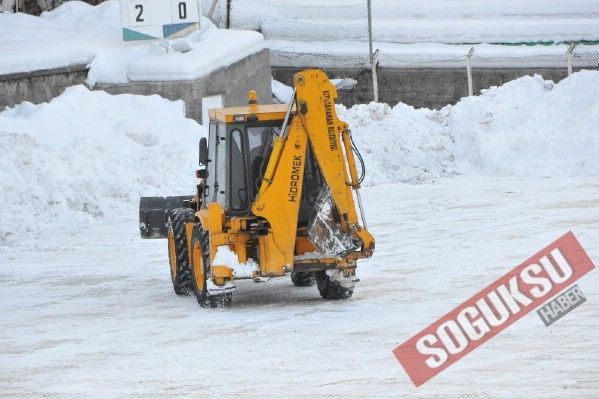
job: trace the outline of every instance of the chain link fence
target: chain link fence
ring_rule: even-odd
[[[290,0],[202,0],[202,12],[219,28],[255,30],[262,33],[273,56],[273,65],[298,65],[302,64],[316,66],[332,65],[342,67],[362,67],[370,65],[369,46],[368,2],[364,0],[328,0],[317,5]]]
[[[367,0],[330,0],[315,5],[294,0],[202,0],[202,6],[203,14],[211,19],[220,28],[259,30],[267,37],[295,40],[312,40],[317,41],[337,37],[337,30],[342,29],[343,37],[352,40],[368,40],[368,13]]]
[[[564,43],[474,44],[466,45],[460,44],[462,39],[467,42],[481,33],[486,34],[485,28],[473,24],[469,25],[467,20],[447,36],[436,34],[445,28],[424,21],[421,26],[414,22],[422,11],[417,5],[405,6],[389,0],[375,0],[375,11],[371,7],[371,0],[327,0],[313,4],[292,0],[202,0],[203,13],[220,28],[247,29],[261,32],[270,51],[272,65],[276,68],[296,68],[317,67],[327,69],[372,69],[374,96],[377,100],[377,71],[381,68],[420,69],[427,68],[448,69],[463,68],[469,79],[469,90],[472,94],[472,71],[495,69],[521,69],[527,73],[537,70],[555,69],[570,73],[581,68],[599,68],[599,41],[578,43],[564,35]],[[537,12],[546,14],[560,22],[560,15],[568,10],[553,10],[541,7]],[[460,18],[461,3],[448,3],[450,17]],[[495,9],[481,5],[479,12],[498,13]],[[445,18],[444,9],[432,11],[439,18]],[[507,27],[511,23],[517,25],[521,23],[506,17]],[[501,29],[503,21],[491,20]],[[418,43],[418,38],[430,36],[425,42]],[[522,36],[527,37],[526,27],[521,27]],[[430,43],[449,39],[446,44]],[[527,5],[523,3],[521,12],[527,11]]]

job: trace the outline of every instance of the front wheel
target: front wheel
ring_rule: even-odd
[[[194,221],[194,213],[192,209],[186,208],[177,208],[170,214],[168,224],[168,237],[167,235],[170,270],[171,278],[174,290],[177,295],[189,295],[191,290],[191,277],[188,254],[186,230],[186,224]]]
[[[192,252],[191,257],[192,261],[191,270],[191,284],[197,300],[201,307],[215,308],[216,307],[226,307],[232,304],[232,293],[230,292],[219,294],[211,295],[207,288],[208,282],[210,278],[210,255],[209,232],[203,230],[200,223],[196,223],[192,233]]]

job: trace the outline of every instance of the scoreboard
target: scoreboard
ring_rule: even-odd
[[[185,36],[199,29],[201,12],[200,8],[201,0],[120,0],[122,30],[123,42],[130,42],[161,39],[174,39]]]

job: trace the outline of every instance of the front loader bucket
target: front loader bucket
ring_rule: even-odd
[[[351,235],[343,231],[339,225],[335,220],[336,209],[332,199],[328,187],[323,187],[318,197],[314,206],[314,213],[310,221],[308,228],[308,235],[312,243],[321,254],[331,257],[342,259],[360,248],[361,244],[357,242]]]
[[[150,239],[167,238],[167,224],[170,213],[175,209],[183,207],[191,207],[191,202],[195,196],[173,196],[171,197],[143,197],[140,199],[139,220],[141,238]]]

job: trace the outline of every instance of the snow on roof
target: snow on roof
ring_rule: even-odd
[[[202,31],[173,42],[175,47],[185,47],[188,52],[167,51],[166,47],[155,42],[139,44],[123,44],[121,36],[121,26],[118,1],[110,0],[94,7],[79,1],[69,1],[55,10],[43,14],[39,17],[23,14],[0,14],[0,55],[0,75],[79,65],[90,65],[88,83],[122,83],[147,80],[181,80],[196,79],[222,67],[226,66],[263,49],[263,36],[258,32],[218,30],[208,19],[202,18]]]

